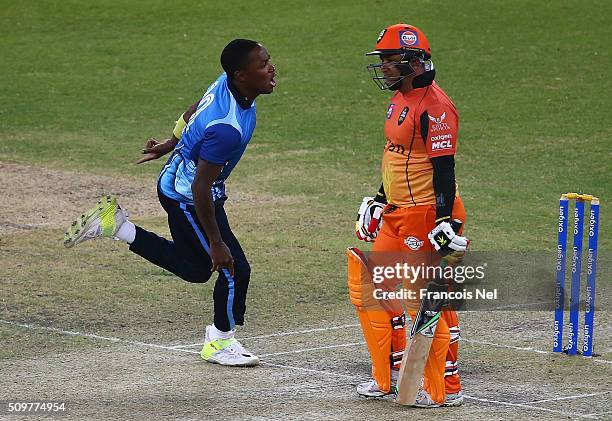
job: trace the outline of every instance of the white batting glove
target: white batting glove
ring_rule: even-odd
[[[375,240],[382,225],[382,212],[386,204],[377,201],[372,197],[364,197],[358,212],[355,228],[357,238],[366,242],[371,242]]]
[[[429,240],[436,250],[443,256],[454,256],[459,258],[463,256],[468,246],[470,241],[465,237],[456,233],[463,222],[454,219],[452,222],[445,221],[438,224],[428,235]]]

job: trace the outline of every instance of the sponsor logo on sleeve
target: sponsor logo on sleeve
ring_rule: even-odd
[[[452,148],[452,143],[449,141],[444,141],[440,142],[433,142],[432,145],[432,151],[453,149]]]
[[[431,121],[437,124],[441,124],[445,119],[446,118],[446,114],[444,111],[441,116],[438,118],[435,117],[430,115],[429,118]]]
[[[445,130],[450,130],[450,128],[449,124],[444,121],[446,117],[446,113],[444,111],[440,117],[430,116],[432,115],[428,116],[430,120],[434,123],[430,128],[431,131],[434,132]]]
[[[439,135],[433,136],[431,137],[431,141],[440,141],[449,140],[449,141],[454,137],[450,134],[441,134]]]
[[[401,125],[404,121],[409,111],[409,107],[404,107],[404,108],[401,113],[398,119],[398,125]]]
[[[402,31],[399,33],[400,39],[400,44],[403,46],[413,46],[418,43],[418,36],[416,32],[411,30],[404,30],[406,31]]]
[[[431,139],[431,144],[432,152],[435,151],[453,149],[452,140],[453,136],[450,134],[440,134],[442,135],[432,136]]]

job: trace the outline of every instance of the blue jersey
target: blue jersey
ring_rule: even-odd
[[[191,205],[193,204],[192,184],[195,176],[197,162],[201,159],[211,163],[225,166],[213,184],[212,191],[213,201],[226,200],[225,189],[225,181],[242,156],[250,140],[256,124],[256,109],[255,102],[248,108],[244,109],[238,104],[229,87],[225,72],[214,83],[210,85],[200,101],[195,112],[182,132],[181,139],[159,176],[159,188],[164,195],[179,202]]]

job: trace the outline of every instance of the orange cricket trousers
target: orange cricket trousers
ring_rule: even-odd
[[[383,213],[383,225],[373,245],[372,252],[396,252],[420,254],[420,256],[430,254],[433,260],[438,257],[426,235],[435,227],[435,220],[436,214],[435,205],[425,205],[403,208],[398,208],[388,205]],[[424,387],[434,401],[442,404],[447,393],[456,393],[461,390],[460,378],[457,371],[458,343],[460,336],[460,330],[457,313],[451,310],[444,310],[439,320],[424,372]],[[405,329],[393,329],[393,350],[395,354],[406,347],[406,334]],[[460,219],[465,225],[466,213],[463,204],[460,198],[456,196],[453,208],[452,215],[453,219]],[[408,312],[413,322],[419,309],[408,305]]]

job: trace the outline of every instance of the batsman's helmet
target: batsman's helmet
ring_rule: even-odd
[[[424,59],[426,60],[431,58],[431,52],[428,40],[424,33],[417,27],[407,24],[399,23],[388,27],[382,30],[377,40],[374,50],[365,55],[399,54],[411,52],[415,55],[422,54]]]
[[[388,56],[402,54],[402,59],[394,63],[400,71],[402,76],[399,80],[390,81],[379,73],[382,63],[368,65],[368,70],[372,73],[372,77],[375,83],[382,89],[398,89],[401,84],[401,80],[415,72],[410,65],[410,61],[415,58],[421,61],[425,66],[426,70],[434,69],[431,60],[431,52],[428,40],[424,33],[418,28],[409,24],[399,23],[388,27],[382,30],[378,37],[374,50],[365,54],[368,56]]]

